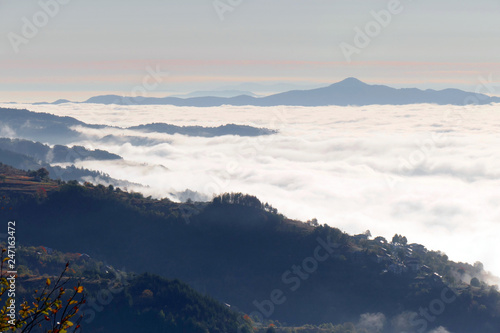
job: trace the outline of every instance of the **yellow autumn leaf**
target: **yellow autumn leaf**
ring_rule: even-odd
[[[84,286],[79,286],[77,290],[77,293],[82,293],[84,288],[82,287]]]
[[[52,285],[51,284],[51,280],[48,278],[47,277],[46,284],[48,286]]]

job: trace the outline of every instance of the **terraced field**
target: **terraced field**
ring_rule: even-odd
[[[16,193],[45,195],[48,192],[55,190],[58,186],[57,182],[50,180],[40,180],[33,176],[29,176],[27,172],[17,170],[5,165],[0,165],[0,192],[7,191]]]

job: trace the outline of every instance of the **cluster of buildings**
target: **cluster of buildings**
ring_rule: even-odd
[[[423,264],[419,258],[427,253],[427,249],[423,245],[414,243],[410,244],[390,243],[383,237],[377,237],[373,240],[380,245],[375,248],[375,254],[372,255],[371,260],[380,264],[385,264],[386,269],[382,272],[389,272],[397,275],[401,275],[409,272],[415,274],[420,274],[431,277],[435,275],[438,278],[442,278],[434,272],[431,268]],[[353,236],[356,241],[369,240],[369,234],[367,231],[366,233]]]

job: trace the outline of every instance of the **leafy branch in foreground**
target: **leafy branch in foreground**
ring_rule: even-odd
[[[0,332],[10,331],[9,330],[23,333],[28,332],[67,333],[70,328],[74,332],[78,331],[83,315],[77,315],[81,307],[85,302],[85,295],[80,282],[71,289],[66,287],[71,278],[65,276],[68,270],[69,264],[68,262],[61,274],[53,281],[49,278],[47,278],[41,291],[35,290],[32,303],[25,301],[19,305],[20,309],[16,315],[15,310],[15,289],[11,289],[11,282],[18,276],[8,276],[4,270],[4,263],[9,257],[4,258],[5,249],[3,249],[0,258],[1,262],[0,267],[0,304],[4,304],[0,311]]]

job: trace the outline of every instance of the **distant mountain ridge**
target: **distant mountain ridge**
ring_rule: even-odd
[[[88,150],[84,147],[80,146],[74,146],[70,148],[62,145],[56,145],[52,147],[43,144],[39,142],[34,142],[27,140],[18,139],[0,138],[0,149],[7,150],[32,157],[38,161],[41,161],[47,163],[73,163],[79,160],[115,160],[122,159],[121,156],[97,149],[95,150]]]
[[[202,97],[206,97],[210,96],[215,97],[224,97],[226,98],[239,96],[244,95],[255,97],[257,97],[257,95],[250,91],[236,90],[215,90],[211,91],[195,91],[187,94],[177,95],[172,95],[171,97],[185,98]]]
[[[225,135],[246,136],[250,136],[271,135],[277,133],[275,130],[254,127],[245,125],[229,124],[213,127],[191,126],[177,126],[163,123],[147,124],[128,128],[124,128],[102,125],[88,124],[71,117],[62,117],[46,113],[42,113],[32,112],[27,110],[0,108],[0,137],[14,137],[53,144],[60,145],[66,145],[86,139],[85,134],[75,129],[75,127],[79,127],[83,129],[100,129],[113,128],[135,130],[148,133],[155,132],[170,134],[178,134],[190,136],[209,137],[213,137]],[[157,142],[152,138],[140,138],[132,136],[108,136],[101,139],[106,141],[111,139],[118,140],[122,139],[130,141],[133,144],[148,144],[148,142]],[[104,152],[99,151],[93,152],[93,158],[99,155],[102,159]],[[113,156],[107,155],[107,158],[115,158],[118,156]],[[90,157],[87,153],[83,155]]]
[[[202,137],[211,137],[227,135],[249,136],[251,137],[255,136],[276,134],[278,131],[263,128],[259,128],[243,125],[228,124],[217,127],[189,126],[178,126],[162,123],[153,123],[151,124],[129,127],[128,130],[137,130],[149,133],[153,132],[171,134],[177,134]]]
[[[244,95],[229,97],[217,97],[213,96],[184,98],[174,97],[165,97],[161,98],[151,97],[125,97],[114,95],[95,96],[81,103],[132,105],[166,105],[196,107],[215,107],[224,105],[241,106],[245,105],[266,107],[283,105],[288,106],[328,106],[332,105],[340,106],[393,105],[424,104],[456,105],[500,103],[500,98],[456,89],[434,90],[430,89],[424,90],[413,88],[406,88],[398,89],[382,85],[370,85],[352,77],[326,87],[307,90],[294,90],[263,97],[257,97]],[[52,104],[61,104],[60,99]]]
[[[142,185],[123,180],[115,179],[100,171],[89,170],[89,169],[75,167],[75,165],[71,165],[64,167],[49,164],[49,163],[21,153],[0,147],[0,164],[4,164],[12,166],[18,169],[26,171],[30,170],[33,171],[45,168],[48,172],[50,177],[57,180],[70,181],[75,180],[82,183],[91,181],[109,184],[116,186],[125,187],[133,186],[138,187]]]

